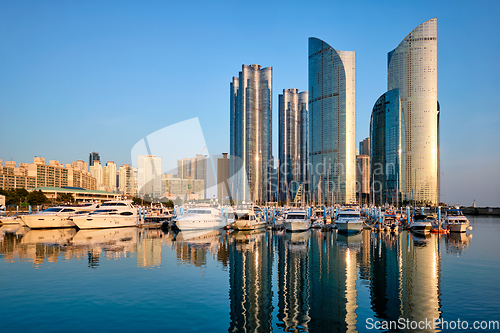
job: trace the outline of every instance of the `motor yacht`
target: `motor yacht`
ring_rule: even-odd
[[[337,228],[339,233],[344,233],[351,234],[360,232],[363,228],[363,224],[364,222],[358,209],[350,208],[341,209],[337,216],[336,223]]]
[[[265,219],[261,218],[261,215],[257,213],[253,210],[249,210],[246,214],[239,214],[239,217],[231,225],[234,230],[245,231],[266,228],[266,223]]]
[[[450,209],[446,210],[443,225],[443,227],[448,229],[451,232],[466,232],[470,225],[468,219],[463,215],[462,210],[458,208]]]
[[[432,220],[428,219],[426,215],[421,214],[419,215],[415,215],[412,222],[409,226],[410,230],[417,233],[428,233],[431,231],[432,225]]]
[[[96,209],[97,204],[85,204],[81,205],[61,206],[50,207],[39,213],[19,216],[24,224],[31,229],[56,228],[74,227],[75,225],[73,221],[69,219],[69,217],[83,215],[85,216]]]
[[[225,227],[227,223],[227,219],[221,211],[215,208],[209,207],[195,207],[187,210],[187,212],[182,215],[176,217],[173,222],[176,228],[182,231],[186,230],[209,229],[216,229]]]
[[[70,218],[75,225],[80,229],[106,228],[127,227],[137,226],[137,209],[133,207],[131,200],[125,201],[118,200],[116,201],[108,201],[104,203],[97,209],[88,215],[80,216],[75,215]]]
[[[303,231],[307,230],[311,228],[311,220],[308,216],[307,212],[304,210],[292,210],[287,212],[285,217],[284,226],[286,230],[292,232],[299,231]]]

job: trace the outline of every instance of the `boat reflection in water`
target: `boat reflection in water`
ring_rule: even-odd
[[[23,244],[34,244],[39,243],[47,245],[52,245],[67,246],[70,242],[73,237],[77,232],[75,228],[66,228],[62,229],[31,229],[22,237],[21,242]]]
[[[445,239],[446,245],[447,253],[452,254],[457,256],[457,257],[461,255],[469,245],[472,238],[472,234],[460,233],[449,233]]]
[[[223,266],[227,266],[228,256],[228,247],[226,238],[224,237],[225,231],[221,229],[198,229],[200,230],[177,231],[173,233],[173,237],[172,239],[175,243],[176,254],[178,263],[200,267],[204,267],[207,263],[208,253],[212,253],[216,256],[218,261],[222,263]]]

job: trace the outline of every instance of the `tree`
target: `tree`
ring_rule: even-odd
[[[71,193],[59,193],[56,200],[58,202],[69,203],[73,203],[76,201]]]
[[[49,201],[46,196],[45,196],[41,190],[37,190],[39,191],[32,191],[32,192],[28,194],[27,199],[30,205],[34,206],[49,202]]]

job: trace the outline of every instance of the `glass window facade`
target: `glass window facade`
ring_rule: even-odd
[[[322,198],[321,202],[352,203],[356,201],[356,152],[355,123],[356,111],[355,52],[335,50],[328,44],[317,38],[309,38],[309,161],[310,189],[317,199]]]
[[[230,87],[230,97],[231,101],[230,114],[230,143],[231,195],[233,200],[242,201],[264,202],[270,200],[271,186],[271,179],[270,175],[273,169],[272,148],[272,67],[263,68],[259,65],[243,65],[238,77],[234,77]]]
[[[404,139],[405,143],[403,151],[402,162],[405,172],[402,192],[406,199],[410,199],[413,191],[415,200],[435,204],[439,203],[439,153],[438,130],[437,73],[437,19],[433,18],[421,24],[405,37],[398,47],[388,54],[388,90],[399,89],[400,103],[405,125]]]
[[[279,96],[279,170],[280,174],[279,179],[280,194],[279,201],[293,200],[298,190],[300,185],[305,183],[307,179],[308,144],[308,92],[298,92],[298,89],[285,89]]]

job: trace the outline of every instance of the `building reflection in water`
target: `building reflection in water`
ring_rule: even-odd
[[[273,261],[272,244],[272,237],[264,231],[250,232],[236,231],[230,234],[232,239],[231,248],[229,255],[229,276],[230,288],[229,292],[230,304],[230,332],[268,332],[272,331],[272,315],[273,311],[272,296],[272,265]]]
[[[371,305],[377,320],[392,321],[397,321],[401,318],[412,321],[431,321],[441,317],[440,306],[440,263],[439,246],[441,239],[446,236],[434,235],[421,235],[410,233],[392,233],[383,232],[374,233],[369,237],[364,238],[364,242],[362,254],[362,265],[366,267],[360,270],[366,273],[363,277],[369,279]]]
[[[309,313],[309,257],[308,253],[310,245],[311,230],[303,232],[286,233],[277,240],[277,249],[278,291],[278,321],[277,326],[287,332],[292,331],[308,331],[308,324],[310,320]]]

